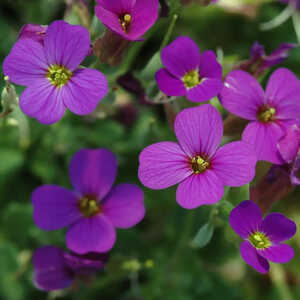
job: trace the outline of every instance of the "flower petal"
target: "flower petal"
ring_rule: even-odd
[[[124,31],[122,27],[120,22],[118,13],[116,13],[107,9],[101,5],[98,4],[95,8],[95,13],[96,15],[104,25],[105,25],[111,30],[116,33],[120,35],[124,38],[126,38],[127,34]],[[112,2],[114,1],[109,1]]]
[[[129,228],[135,225],[141,221],[144,217],[145,213],[145,208],[143,200],[143,192],[138,186],[131,184],[119,184],[111,190],[111,191],[104,201],[102,207],[103,214],[111,221],[114,227],[121,228]]]
[[[44,230],[54,230],[62,228],[71,224],[79,220],[82,216],[78,208],[78,200],[74,194],[70,191],[66,189],[59,186],[51,185],[46,185],[36,188],[32,194],[33,214],[33,218],[37,226]]]
[[[177,115],[174,126],[176,135],[180,145],[186,154],[192,158],[197,155],[202,155],[210,157],[214,154],[219,144],[220,144],[223,133],[223,122],[220,113],[211,105],[207,104],[198,107],[185,109]]]
[[[233,230],[242,238],[247,238],[250,233],[257,231],[262,221],[262,215],[260,210],[258,206],[253,202],[248,200],[242,202],[231,211],[229,219],[230,224]]]
[[[256,122],[252,122],[247,125],[244,131],[242,136],[242,140],[250,144],[254,147],[256,154],[258,160],[262,160],[270,162],[276,164],[282,164],[283,161],[279,153],[277,148],[277,144],[279,140],[284,134],[284,130],[277,124],[273,122],[266,123]]]
[[[277,146],[281,156],[286,163],[292,163],[295,159],[300,148],[300,129],[297,125],[293,125],[288,128],[286,134],[279,141]]]
[[[172,75],[165,69],[159,69],[155,75],[155,78],[157,82],[159,89],[164,93],[169,96],[182,96],[186,95],[186,90],[182,81]]]
[[[99,214],[92,217],[82,219],[78,222],[69,228],[66,237],[66,243],[68,248],[76,253],[81,254],[85,254],[89,252],[106,252],[110,250],[113,246],[116,240],[116,232],[111,222],[103,214]]]
[[[33,276],[33,280],[36,286],[40,289],[47,291],[62,289],[66,288],[72,283],[73,279],[70,273],[66,269],[64,259],[64,252],[60,249],[56,247],[50,246],[46,246],[35,250],[33,257],[33,265],[34,269]]]
[[[193,102],[202,102],[207,101],[218,95],[218,93],[222,90],[223,84],[221,79],[209,78],[204,78],[202,82],[198,85],[194,87],[187,90],[187,99]]]
[[[197,44],[191,39],[189,37],[181,36],[174,41],[163,49],[161,53],[161,57],[163,65],[165,66],[167,70],[175,76],[179,78],[183,76],[188,72],[198,69],[199,64],[200,60],[200,53]]]
[[[270,247],[263,250],[259,250],[258,254],[274,263],[286,263],[290,261],[294,256],[294,251],[292,247],[286,244],[275,244]]]
[[[247,143],[243,142],[232,142],[218,149],[211,162],[211,167],[218,177],[223,181],[224,185],[229,186],[241,186],[250,182],[254,178],[255,174],[255,166],[257,161],[255,153],[253,147]]]
[[[260,256],[255,248],[247,241],[243,241],[240,245],[240,249],[241,255],[245,262],[252,267],[257,271],[264,274],[268,272],[270,267],[268,261],[264,258]]]
[[[108,85],[106,77],[100,72],[96,70],[92,69],[77,69],[70,80],[64,88],[66,89],[66,96],[64,99],[64,103],[68,109],[74,113],[80,115],[85,115],[90,113],[94,111],[97,106],[99,102],[108,92]]]
[[[44,42],[46,55],[47,60],[49,65],[61,65],[67,68],[71,71],[77,68],[87,55],[89,51],[90,45],[90,37],[88,31],[84,27],[77,25],[71,25],[63,21],[59,20],[60,21],[54,21],[48,28],[46,33]]]
[[[133,7],[136,3],[138,1],[134,0],[113,0],[115,1],[107,0],[97,0],[97,2],[99,6],[104,8],[117,14],[127,13],[131,12],[131,11]]]
[[[39,42],[27,38],[20,40],[15,44],[10,53],[5,59],[3,63],[3,73],[7,76],[9,76],[10,81],[16,84],[27,86],[33,83],[38,79],[44,78],[48,68],[43,47]]]
[[[292,170],[290,176],[291,183],[294,185],[300,185],[300,155],[297,155],[294,163],[292,167]]]
[[[295,235],[296,231],[296,223],[291,220],[285,217],[283,214],[279,213],[272,213],[267,216],[264,219],[260,227],[260,230],[267,234],[267,235],[271,240],[272,242],[277,243],[290,239],[291,237]]]
[[[257,120],[257,112],[260,106],[264,105],[265,98],[263,89],[255,78],[246,72],[239,70],[235,70],[228,74],[225,80],[224,87],[221,92],[220,97],[221,102],[224,107],[230,112],[245,119],[252,120]]]
[[[107,194],[110,190],[115,180],[117,172],[117,163],[115,155],[111,151],[104,149],[83,149],[74,154],[71,161],[69,172],[71,181],[74,188],[78,192],[82,195],[90,195],[97,196],[99,200],[103,199]]]
[[[276,119],[290,119],[299,118],[300,112],[300,82],[298,78],[289,70],[284,68],[280,68],[275,71],[271,76],[268,82],[266,90],[266,95],[268,103],[275,105],[276,111]]]
[[[131,10],[132,19],[132,23],[131,23],[129,31],[128,36],[131,40],[135,40],[142,36],[143,34],[151,28],[156,21],[158,17],[159,5],[159,1],[157,0],[136,0],[136,4],[133,7],[132,12]]]
[[[214,78],[218,79],[222,81],[222,67],[218,62],[216,56],[214,52],[210,50],[206,51],[204,51],[200,56],[199,70],[199,74],[201,78]]]
[[[178,186],[176,195],[176,199],[179,205],[186,209],[193,209],[198,207],[202,205],[210,205],[215,203],[219,201],[222,197],[224,193],[224,185],[212,170],[207,170],[201,174],[194,174],[187,178],[182,182]]]
[[[188,163],[188,159],[186,155],[182,150],[178,144],[173,142],[161,142],[149,146],[144,149],[141,153],[139,157],[139,161],[140,163],[138,172],[139,178],[143,185],[149,188],[154,189],[163,189],[174,185],[180,182],[192,174],[192,170]]]
[[[56,122],[60,120],[64,114],[66,110],[66,108],[63,102],[65,88],[57,88],[50,83],[47,79],[43,78],[44,79],[38,79],[28,87],[23,92],[20,97],[20,107],[23,112],[27,115],[36,119],[41,123],[46,124],[51,124]]]

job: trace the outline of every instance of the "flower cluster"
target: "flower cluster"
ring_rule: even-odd
[[[223,198],[225,187],[240,187],[251,183],[255,176],[255,169],[258,161],[265,161],[286,167],[291,183],[300,186],[300,80],[287,68],[279,68],[273,72],[264,91],[257,79],[271,67],[282,62],[296,45],[285,43],[267,56],[262,45],[255,43],[251,49],[251,58],[236,69],[231,70],[223,80],[222,67],[213,51],[207,50],[200,52],[196,43],[188,36],[181,36],[162,49],[160,56],[163,67],[156,71],[155,80],[160,91],[157,96],[163,95],[167,100],[176,101],[178,97],[186,97],[194,106],[183,109],[174,117],[174,131],[178,142],[168,141],[157,142],[143,149],[139,157],[138,178],[145,187],[156,190],[164,189],[178,184],[176,195],[177,204],[186,209],[194,209],[204,205],[214,205]],[[48,184],[37,187],[32,194],[33,218],[36,225],[46,231],[67,228],[66,244],[71,253],[53,246],[47,246],[37,249],[33,257],[35,285],[44,290],[54,290],[69,287],[75,280],[89,278],[104,267],[108,254],[116,242],[116,229],[126,229],[137,225],[145,216],[144,193],[136,184],[122,183],[113,186],[117,175],[117,159],[109,149],[82,149],[75,153],[70,162],[69,175],[73,190]],[[91,54],[91,42],[88,30],[78,25],[71,25],[63,21],[55,21],[48,26],[28,24],[21,29],[18,40],[3,63],[3,72],[10,82],[24,86],[19,105],[24,113],[44,124],[52,124],[60,120],[67,109],[78,115],[87,115],[94,111],[108,92],[108,81],[100,71],[81,66],[87,56]],[[294,254],[293,249],[282,242],[291,238],[296,232],[296,224],[279,213],[272,213],[263,218],[260,208],[252,201],[239,198],[241,202],[231,211],[229,222],[234,231],[244,240],[240,247],[242,258],[258,272],[265,273],[269,271],[269,262],[285,263],[291,260]],[[97,0],[95,11],[97,17],[119,38],[137,42],[154,24],[158,18],[159,0]],[[248,124],[241,134],[240,140],[234,140],[223,136],[224,127],[221,110],[225,115],[226,111],[247,120]],[[146,90],[137,79],[128,73],[118,78],[119,82],[135,80],[133,89],[139,96],[146,97]],[[220,100],[204,104],[216,97]],[[211,0],[204,3],[216,3]]]

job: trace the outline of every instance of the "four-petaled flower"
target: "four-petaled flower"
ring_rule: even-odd
[[[32,201],[34,208],[33,218],[38,227],[44,230],[55,230],[68,226],[69,228],[66,237],[66,242],[69,249],[77,253],[82,254],[90,252],[105,252],[110,250],[114,245],[116,238],[116,233],[115,228],[128,228],[134,226],[143,219],[145,213],[145,209],[143,201],[143,192],[138,186],[131,184],[120,184],[112,188],[117,172],[117,164],[116,159],[113,153],[105,149],[97,149],[93,150],[85,149],[76,153],[73,157],[70,166],[70,176],[75,192],[66,189],[55,185],[45,185],[38,188],[32,193]]]
[[[206,51],[200,54],[198,47],[194,41],[187,37],[182,36],[178,38],[169,45],[164,48],[161,53],[161,59],[165,68],[158,70],[155,76],[158,86],[162,92],[169,96],[186,96],[188,100],[195,102],[207,101],[216,96],[221,90],[223,86],[222,79],[222,67],[218,62],[213,51]]]
[[[63,289],[71,285],[76,279],[87,280],[95,273],[103,268],[108,258],[108,254],[91,253],[87,255],[78,255],[74,253],[69,253],[64,251],[59,248],[52,246],[46,246],[39,248],[35,251],[32,259],[33,265],[33,281],[37,288],[47,291]]]
[[[265,93],[255,78],[246,72],[237,70],[230,72],[226,78],[223,89],[220,95],[221,102],[228,111],[234,114],[250,121],[243,133],[242,138],[245,141],[252,144],[256,151],[258,160],[263,160],[278,164],[284,163],[278,152],[277,145],[279,139],[283,137],[288,127],[299,122],[300,110],[300,82],[292,72],[284,68],[280,68],[273,73],[270,78]]]
[[[260,273],[265,273],[269,271],[269,265],[268,260],[277,263],[286,263],[292,259],[294,255],[294,251],[289,245],[280,243],[291,238],[296,232],[296,224],[292,221],[288,219],[283,215],[279,213],[272,213],[268,215],[263,219],[259,208],[253,201],[243,201],[235,208],[232,211],[229,218],[230,224],[234,231],[244,240],[240,246],[241,255],[244,261]]]
[[[121,36],[125,39],[130,40],[139,40],[144,33],[150,29],[152,25],[156,22],[158,15],[159,1],[157,0],[97,0],[97,5],[95,8],[95,12],[98,18],[110,29],[114,32]]]
[[[5,60],[3,64],[3,71],[5,75],[9,76],[10,81],[27,87],[20,97],[20,106],[24,113],[35,118],[40,122],[46,124],[51,124],[58,121],[63,115],[67,108],[74,113],[80,115],[85,115],[90,113],[95,109],[99,102],[108,93],[108,84],[104,75],[97,70],[77,67],[88,54],[90,49],[90,39],[88,31],[82,26],[74,25],[70,25],[63,21],[54,21],[47,29],[43,41],[38,41],[33,38],[22,38],[18,40]]]
[[[187,209],[192,209],[205,204],[213,204],[220,200],[224,192],[224,186],[241,186],[251,181],[255,173],[256,157],[251,145],[244,142],[232,142],[218,149],[223,133],[223,125],[221,115],[213,106],[207,104],[199,107],[186,109],[179,113],[175,121],[175,131],[179,144],[172,142],[162,142],[151,145],[144,149],[140,155],[139,176],[140,181],[146,186],[153,189],[163,189],[179,183],[176,196],[178,204]]]

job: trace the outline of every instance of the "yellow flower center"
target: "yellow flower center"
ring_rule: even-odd
[[[256,232],[252,233],[254,234],[249,235],[248,239],[251,243],[256,249],[265,249],[272,245],[270,240],[264,233],[256,231]]]
[[[127,14],[125,14],[121,16],[120,16],[119,20],[121,25],[124,32],[127,33],[129,29],[132,19],[131,15],[126,13]]]
[[[69,80],[72,76],[72,72],[63,66],[59,65],[53,65],[51,66],[50,66],[46,75],[46,76],[51,83],[55,86],[59,88],[65,85]]]
[[[266,123],[273,121],[274,121],[276,112],[275,108],[271,107],[269,108],[265,108],[262,110],[258,112],[258,117],[259,121]]]
[[[195,156],[197,157],[193,157],[191,161],[192,168],[194,173],[197,174],[204,172],[209,166],[210,165],[209,162],[204,159],[200,156]]]
[[[79,208],[81,212],[84,216],[89,217],[93,216],[101,212],[101,208],[95,199],[88,197],[84,197],[80,199],[79,204]]]
[[[194,87],[201,83],[200,82],[199,74],[198,70],[193,70],[191,71],[186,73],[182,78],[182,80],[186,88],[189,89]]]

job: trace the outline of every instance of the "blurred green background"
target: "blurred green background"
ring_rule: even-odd
[[[144,42],[133,44],[120,67],[99,66],[108,77],[113,91],[101,102],[97,111],[90,116],[82,117],[67,113],[61,121],[51,126],[44,126],[33,120],[25,119],[17,113],[6,119],[0,119],[0,300],[40,299],[99,299],[103,300],[148,299],[178,300],[201,299],[265,299],[300,299],[300,235],[296,234],[291,243],[295,250],[295,258],[288,264],[279,266],[272,264],[270,274],[264,276],[257,273],[245,264],[240,257],[238,247],[239,241],[229,226],[227,218],[228,212],[222,213],[216,221],[213,237],[207,246],[200,249],[191,247],[191,242],[200,227],[208,221],[212,207],[202,207],[189,212],[178,206],[175,200],[175,188],[159,191],[144,189],[147,212],[145,219],[135,228],[118,232],[117,242],[111,253],[110,260],[104,272],[98,274],[94,281],[87,285],[80,284],[66,291],[47,293],[37,290],[32,283],[31,256],[35,248],[47,245],[64,246],[64,231],[44,232],[35,226],[32,220],[31,191],[41,184],[56,184],[71,188],[68,176],[68,166],[71,156],[81,148],[108,148],[117,154],[119,166],[117,182],[129,182],[139,184],[137,173],[139,152],[147,145],[164,140],[174,140],[174,136],[168,124],[163,105],[141,105],[136,96],[127,92],[116,84],[116,77],[129,69],[134,70],[138,76],[153,55],[157,52],[166,33],[173,13],[178,13],[179,17],[172,35],[172,39],[179,35],[187,35],[196,40],[201,50],[211,49],[223,54],[225,70],[233,63],[249,57],[249,48],[256,40],[265,45],[268,54],[282,42],[296,42],[296,37],[291,19],[279,27],[267,32],[259,31],[259,25],[278,15],[286,7],[281,3],[257,0],[223,0],[224,6],[201,7],[197,4],[180,7],[179,0],[166,1],[171,4],[170,17],[160,19],[148,33]],[[74,7],[66,12],[67,6],[64,0],[0,0],[0,61],[2,62],[16,40],[20,29],[25,23],[48,24],[54,20],[65,18],[74,24],[82,21]],[[299,191],[295,190],[274,206],[274,210],[284,213],[298,224],[300,220]],[[294,49],[284,65],[300,76],[300,50]],[[104,29],[93,15],[94,1],[89,1],[93,38],[97,37]],[[153,76],[155,70],[149,70],[150,80],[144,82],[148,92],[155,86]],[[1,68],[0,88],[5,87]],[[190,105],[185,99],[178,103],[184,107]],[[88,57],[86,66],[94,60]],[[22,87],[17,87],[18,92],[22,92]],[[244,200],[236,197],[235,202]]]

